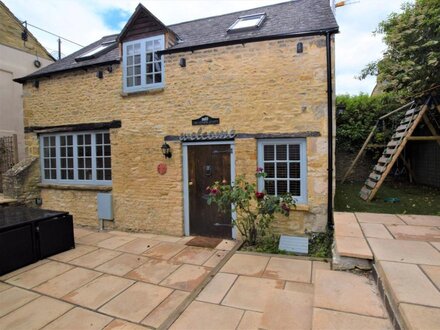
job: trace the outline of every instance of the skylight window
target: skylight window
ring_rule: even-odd
[[[82,54],[75,58],[76,61],[81,61],[90,59],[95,57],[95,55],[106,49],[110,46],[115,45],[116,40],[109,40],[111,41],[106,41],[102,43],[98,46]]]
[[[266,13],[260,13],[256,14],[253,14],[249,15],[241,16],[229,27],[228,32],[232,32],[239,31],[256,29],[260,27],[266,17]]]

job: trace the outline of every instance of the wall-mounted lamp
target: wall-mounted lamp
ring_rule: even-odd
[[[108,73],[112,73],[113,69],[113,67],[112,66],[108,66],[107,69]]]
[[[171,158],[172,156],[171,149],[169,145],[165,142],[164,142],[161,148],[162,154],[163,154],[165,158]]]
[[[104,71],[101,70],[97,71],[96,76],[97,77],[100,79],[103,79],[103,72]]]
[[[297,45],[297,53],[303,53],[303,43],[301,42],[300,41]]]
[[[184,58],[180,58],[179,63],[180,66],[182,67],[186,67],[186,59]]]
[[[43,198],[38,197],[36,198],[35,199],[35,203],[37,206],[41,206],[43,202],[42,199]]]
[[[346,108],[345,104],[337,104],[336,107],[336,115],[342,115],[344,112]]]
[[[37,88],[38,90],[39,86],[39,80],[35,80],[33,83],[33,87]]]

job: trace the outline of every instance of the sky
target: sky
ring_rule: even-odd
[[[119,33],[140,2],[166,25],[211,16],[282,2],[286,0],[128,0],[41,0],[37,1],[23,0],[2,0],[14,14],[19,19],[85,46],[99,39],[105,35]],[[370,94],[375,84],[375,77],[370,77],[361,81],[356,78],[362,69],[370,62],[381,58],[381,54],[386,48],[380,35],[374,36],[373,32],[381,21],[387,18],[391,13],[400,11],[402,0],[354,0],[359,2],[336,9],[336,18],[340,28],[340,32],[336,37],[336,94],[358,94],[362,92]],[[28,28],[51,53],[57,54],[57,37],[47,34],[29,26]],[[63,55],[68,55],[81,47],[63,40],[61,46]]]

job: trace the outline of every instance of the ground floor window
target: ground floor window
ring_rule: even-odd
[[[111,184],[111,152],[110,135],[108,131],[90,131],[88,132],[45,134],[40,135],[40,146],[41,174],[43,183],[96,184]]]
[[[307,168],[306,143],[306,139],[278,139],[274,140],[258,140],[258,166],[264,169],[265,173],[267,174],[266,178],[260,178],[259,185],[259,189],[264,190],[271,195],[280,195],[284,193],[291,193],[295,198],[298,203],[307,203]]]

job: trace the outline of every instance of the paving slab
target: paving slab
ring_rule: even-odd
[[[273,288],[283,289],[285,281],[264,278],[260,278],[244,276],[239,276],[238,278],[223,300],[222,305],[260,312],[264,312],[265,302],[272,293]]]
[[[371,260],[373,259],[373,255],[368,245],[366,239],[358,237],[354,237],[336,236],[335,239],[336,244],[336,248],[340,256]]]
[[[399,305],[399,310],[402,317],[406,325],[410,329],[426,329],[424,330],[433,329],[439,329],[440,325],[440,309],[431,307],[421,306],[403,303]]]
[[[171,236],[166,235],[162,235],[152,234],[154,235],[151,238],[155,239],[153,240],[158,240],[162,242],[168,242],[175,243],[179,242],[182,238],[183,237]]]
[[[312,263],[312,283],[316,282],[315,281],[316,273],[319,269],[324,270],[330,270],[331,268],[331,264],[330,262],[314,261]]]
[[[180,330],[184,329],[199,330],[204,330],[208,329],[213,330],[235,330],[243,315],[243,311],[238,309],[217,305],[195,301],[189,305],[189,306],[175,322],[170,328],[172,330]]]
[[[181,251],[186,248],[186,245],[179,244],[168,242],[161,242],[161,243],[151,248],[144,253],[144,255],[148,256],[148,257],[161,259],[166,260],[168,260],[177,254]]]
[[[417,265],[393,262],[379,261],[379,269],[383,274],[384,280],[394,302],[398,304],[403,302],[436,307],[440,307],[440,293],[428,278]]]
[[[60,298],[64,296],[70,292],[77,289],[82,286],[90,282],[101,275],[102,273],[82,268],[76,267],[60,275],[55,277],[40,285],[34,288],[34,290],[45,294],[53,297]]]
[[[20,288],[12,287],[0,293],[0,317],[5,315],[14,310],[39,297],[40,295]]]
[[[239,275],[224,273],[217,273],[207,285],[200,293],[197,298],[198,301],[211,302],[209,303],[219,304],[222,300],[235,281]]]
[[[236,241],[224,239],[217,245],[215,249],[219,250],[223,250],[228,251],[232,250],[236,244]]]
[[[395,239],[394,238],[383,224],[365,223],[360,223],[361,227],[366,238],[371,238],[393,239]]]
[[[0,329],[24,329],[28,330],[39,329],[51,322],[71,309],[73,306],[64,302],[51,298],[42,296],[32,301],[18,309],[0,318]]]
[[[161,282],[160,281],[160,285],[168,287],[185,291],[192,291],[209,275],[210,269],[202,266],[198,266],[192,265],[184,264],[170,275]]]
[[[10,288],[11,288],[11,286],[5,283],[1,282],[0,283],[0,292],[1,292]]]
[[[45,259],[21,268],[9,273],[0,276],[0,281],[5,281],[17,275],[25,272],[32,269],[40,266],[49,262],[51,261],[49,259]]]
[[[135,282],[134,281],[110,275],[103,275],[84,286],[78,289],[73,291],[62,298],[64,300],[89,308],[94,309],[98,308],[123,291]]]
[[[119,235],[104,240],[97,243],[96,245],[99,247],[109,249],[116,249],[121,246],[136,239],[136,237],[127,235]]]
[[[208,267],[214,268],[215,267],[223,260],[228,253],[230,251],[224,250],[215,250],[214,254],[203,264],[203,266]]]
[[[262,276],[268,278],[284,280],[301,282],[310,283],[311,279],[312,265],[312,261],[296,259],[271,257]]]
[[[214,250],[205,248],[189,246],[182,251],[176,255],[170,260],[180,263],[184,263],[197,265],[201,265],[207,261],[214,253]]]
[[[398,215],[403,221],[409,225],[424,226],[440,226],[440,216],[422,215]]]
[[[384,225],[391,224],[405,224],[398,216],[391,214],[369,213],[356,212],[355,215],[359,222],[362,223],[373,223],[386,224]]]
[[[341,236],[358,237],[362,238],[364,237],[360,226],[357,222],[355,223],[341,223],[335,222],[335,230],[334,234],[337,236]]]
[[[356,275],[349,273],[324,270],[318,270],[316,274],[315,289],[315,295],[314,306],[321,308],[353,313],[375,317],[386,318],[387,316],[379,296],[375,291],[375,286],[365,277]]]
[[[181,264],[174,262],[164,260],[154,259],[149,259],[141,266],[131,271],[125,275],[125,277],[139,281],[150,282],[148,283],[158,284],[178,268],[182,265]]]
[[[79,257],[87,254],[98,249],[97,247],[93,246],[84,245],[76,244],[75,248],[55,255],[50,257],[50,259],[63,262],[68,262]]]
[[[368,330],[393,330],[394,328],[388,319],[379,318],[360,315],[318,308],[314,308],[313,313],[313,323],[312,330],[338,330],[345,329]]]
[[[440,242],[440,229],[436,227],[423,226],[403,225],[388,225],[387,227],[394,237],[398,240],[407,240],[430,241],[435,241]]]
[[[136,239],[132,241],[121,246],[116,249],[123,252],[124,252],[136,254],[141,254],[145,252],[152,247],[157,245],[161,242],[150,239],[140,238],[134,238]]]
[[[340,224],[355,224],[358,222],[356,217],[355,217],[354,213],[348,212],[334,212],[334,222]]]
[[[250,311],[245,311],[245,312],[237,328],[237,330],[255,330],[260,328],[263,313]]]
[[[80,244],[91,245],[95,245],[100,242],[112,237],[113,237],[113,235],[109,233],[103,232],[95,232],[88,235],[75,239],[75,242]]]
[[[120,255],[113,259],[103,264],[96,268],[96,270],[115,275],[122,276],[145,263],[145,262],[149,260],[147,257],[136,255],[124,253],[124,254]]]
[[[440,291],[440,266],[420,265],[422,266],[420,266],[425,273],[434,284]]]
[[[89,253],[80,257],[74,259],[68,262],[74,265],[89,268],[94,268],[122,254],[121,252],[111,250],[103,249],[99,249]]]
[[[179,305],[188,297],[190,293],[178,290],[174,290],[168,297],[147,316],[141,323],[155,328],[158,328]]]
[[[102,330],[142,330],[151,329],[146,327],[126,321],[118,319],[115,319]]]
[[[54,261],[51,261],[42,265],[27,271],[19,274],[7,280],[8,283],[18,286],[30,289],[52,278],[69,270],[73,268],[72,266],[62,263]]]
[[[411,263],[433,265],[440,265],[440,252],[438,251],[427,242],[416,241],[394,240],[385,239],[369,238],[368,240],[373,251],[376,260],[381,260]]]
[[[173,290],[148,283],[137,282],[136,283],[100,308],[99,311],[119,318],[123,318],[133,322],[140,322],[155,308],[171,294]]]
[[[299,292],[306,295],[313,295],[314,293],[314,285],[312,284],[306,283],[292,282],[286,281],[285,285],[284,290]]]
[[[69,311],[65,314],[55,320],[43,328],[45,330],[57,330],[61,329],[66,330],[76,330],[81,329],[100,330],[103,328],[113,320],[111,317],[101,314],[87,310],[82,308],[76,307]]]
[[[265,268],[269,261],[269,257],[255,255],[236,253],[226,263],[221,270],[221,272],[232,273],[241,275],[256,276],[261,276],[264,272]]]
[[[265,329],[302,329],[307,330],[311,329],[312,324],[313,298],[313,294],[301,291],[287,290],[273,289],[271,294],[266,301],[261,323],[261,327]]]

